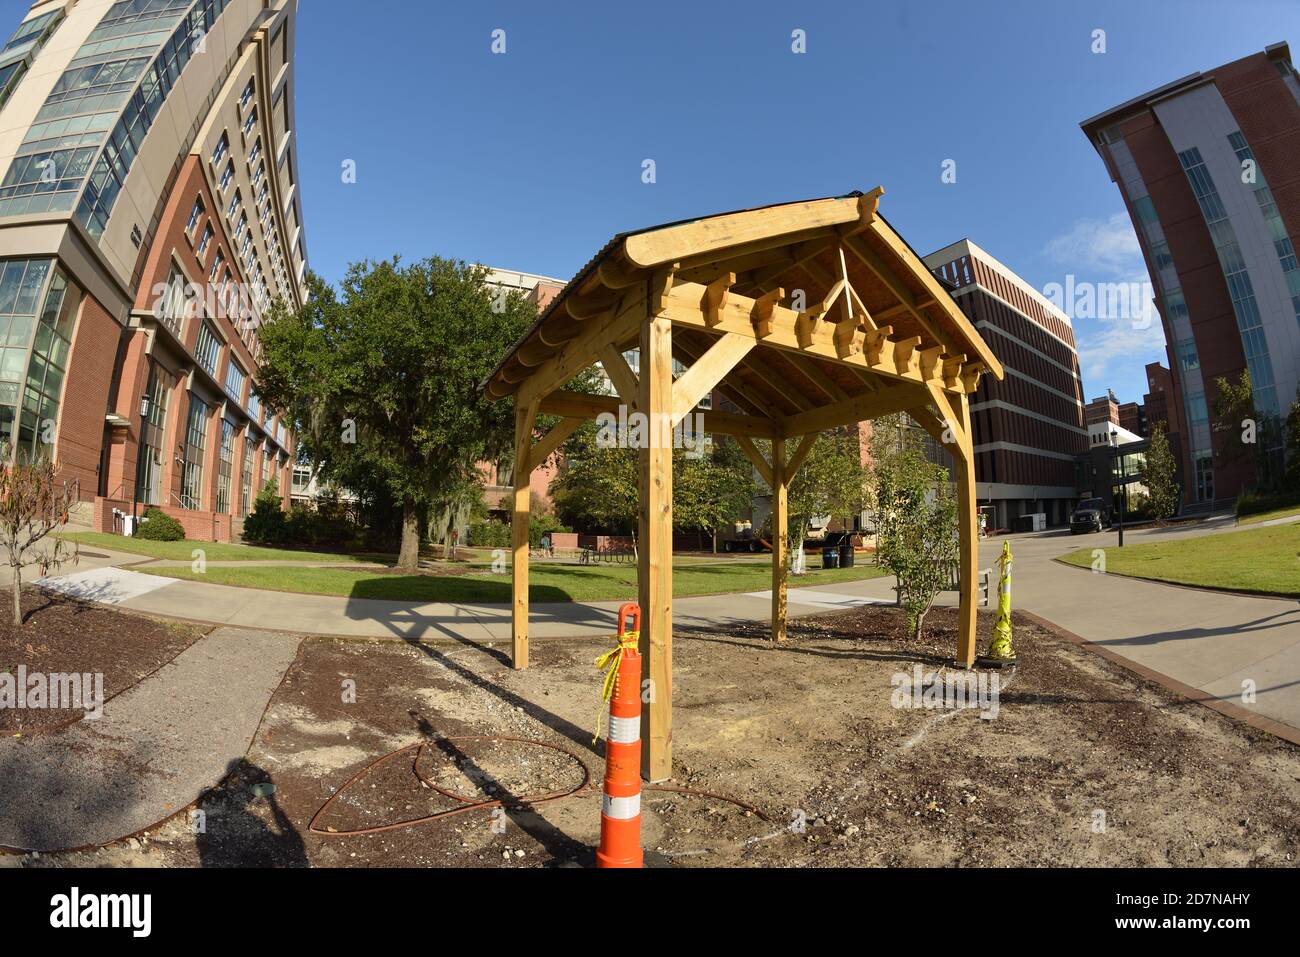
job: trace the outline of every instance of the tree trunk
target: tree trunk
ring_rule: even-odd
[[[414,501],[407,499],[403,504],[403,517],[400,547],[397,568],[407,571],[416,571],[419,565],[420,531],[419,513]]]
[[[13,571],[14,578],[12,587],[13,597],[13,608],[14,622],[15,626],[21,628],[23,624],[23,615],[21,601],[21,590],[22,586],[21,571],[21,566],[15,565]]]

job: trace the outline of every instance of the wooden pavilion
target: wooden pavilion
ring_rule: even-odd
[[[975,656],[977,545],[974,450],[969,399],[985,372],[1002,379],[1003,367],[942,285],[878,211],[882,190],[726,213],[617,235],[574,277],[484,383],[490,397],[516,399],[516,433],[513,514],[513,664],[520,669],[528,664],[530,474],[583,422],[624,406],[648,417],[652,439],[640,451],[639,600],[642,610],[641,650],[654,696],[643,717],[643,771],[651,781],[671,777],[672,627],[672,428],[688,414],[701,414],[707,432],[734,436],[772,491],[772,637],[781,642],[787,629],[787,490],[819,432],[904,411],[951,451],[955,464],[960,530],[960,625],[956,659],[969,667]],[[600,361],[619,397],[569,393],[562,386]],[[696,408],[715,389],[743,412],[737,414]],[[534,433],[538,414],[561,415],[561,423],[539,439]],[[639,347],[639,376],[622,353]],[[770,441],[770,461],[752,440]],[[673,358],[687,368],[674,381]]]

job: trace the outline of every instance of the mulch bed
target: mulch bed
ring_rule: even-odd
[[[944,673],[955,649],[956,614],[945,608],[930,612],[922,639],[912,639],[897,608],[870,607],[791,622],[789,642],[774,648],[763,625],[675,633],[674,783],[697,791],[729,795],[765,813],[696,795],[644,792],[643,843],[651,866],[1295,866],[1300,859],[1300,750],[1170,692],[1017,615],[1014,622],[1019,667],[1003,675],[998,715],[901,707],[892,701],[893,679],[916,668]],[[478,740],[475,734],[545,740],[575,755],[599,788],[604,748],[590,745],[599,692],[593,657],[608,641],[534,642],[530,669],[511,670],[505,643],[417,644],[316,639],[303,642],[240,769],[202,799],[208,829],[197,837],[178,819],[141,838],[93,853],[46,856],[25,866],[99,865],[520,867],[590,865],[599,829],[600,798],[596,792],[494,816],[485,810],[364,837],[309,832],[311,816],[355,774],[382,755],[417,742],[454,735],[451,762],[431,752],[422,762],[423,771],[455,793],[500,798],[573,787],[582,770],[563,754],[516,742]],[[409,752],[361,776],[323,815],[319,826],[344,831],[433,814],[457,805],[417,781]],[[994,616],[980,614],[980,647],[988,642]],[[340,700],[341,680],[355,680],[355,701]]]
[[[153,619],[44,593],[34,588],[23,588],[24,626],[17,629],[12,620],[12,592],[7,587],[0,592],[0,670],[18,677],[20,665],[29,674],[103,674],[103,697],[107,699],[122,692],[190,647],[207,630],[193,625]],[[0,707],[0,733],[30,733],[62,726],[85,717],[84,709],[16,708]]]

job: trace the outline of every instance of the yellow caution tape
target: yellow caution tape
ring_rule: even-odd
[[[615,648],[595,658],[595,669],[605,671],[601,700],[598,709],[592,743],[598,741],[601,716],[606,712],[614,690],[618,672],[624,652],[628,650],[635,650],[639,642],[639,631],[629,631],[620,636],[615,636],[618,642]]]

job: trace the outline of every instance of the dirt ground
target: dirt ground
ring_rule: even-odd
[[[771,647],[759,629],[719,634],[680,631],[675,637],[675,785],[728,795],[756,810],[701,796],[647,790],[643,798],[643,841],[650,866],[1293,865],[1300,859],[1300,750],[1171,694],[1026,621],[1016,623],[1017,669],[1001,672],[996,717],[985,719],[976,708],[898,707],[897,675],[945,668],[954,647],[954,614],[932,611],[922,643],[910,640],[895,609],[866,608],[794,622],[787,647]],[[587,865],[598,837],[600,799],[597,790],[524,809],[513,798],[599,784],[604,762],[591,741],[600,685],[592,660],[606,642],[534,642],[531,669],[512,672],[503,647],[307,640],[274,698],[246,761],[202,802],[203,834],[182,816],[146,835],[101,850],[23,861],[24,865],[231,866],[245,865],[519,867]],[[354,775],[388,751],[445,736],[421,756],[421,772],[435,785],[474,800],[503,799],[504,811],[477,810],[364,837],[337,833],[464,807],[418,781],[409,750],[361,776],[320,816],[325,835],[308,832],[310,818]],[[512,741],[470,739],[475,734],[541,739],[570,753]],[[343,702],[348,680],[356,682],[356,703]],[[993,620],[982,614],[983,644]]]
[[[12,593],[7,589],[0,591],[0,671],[17,676],[22,665],[28,674],[103,674],[103,695],[108,700],[179,655],[206,632],[202,627],[116,612],[108,608],[46,594],[35,588],[23,588],[24,625],[20,630],[12,624]],[[14,709],[0,707],[0,733],[29,733],[62,726],[84,717],[84,710],[40,708]]]

